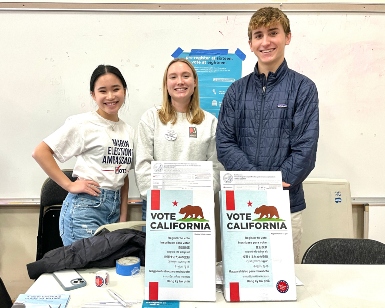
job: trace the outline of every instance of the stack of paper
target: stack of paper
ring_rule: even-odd
[[[20,294],[17,298],[12,307],[13,308],[22,308],[20,307],[29,308],[45,307],[58,308],[65,308],[67,305],[71,295],[67,294],[40,295]]]

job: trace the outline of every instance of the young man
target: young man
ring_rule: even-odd
[[[290,24],[286,15],[278,9],[269,7],[259,9],[251,18],[248,27],[249,46],[258,59],[254,72],[233,83],[225,94],[219,114],[219,120],[216,135],[216,142],[218,158],[226,170],[261,171],[282,171],[283,189],[289,189],[293,232],[293,248],[296,263],[300,263],[299,255],[302,231],[301,212],[306,208],[302,183],[315,166],[316,154],[319,132],[318,94],[315,84],[308,78],[288,68],[284,55],[285,46],[290,44],[291,36]]]

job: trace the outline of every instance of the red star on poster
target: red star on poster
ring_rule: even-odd
[[[252,202],[249,200],[247,204],[248,204],[248,207],[251,207],[252,206]]]
[[[177,206],[178,204],[178,202],[176,200],[172,202],[173,204],[173,206]]]

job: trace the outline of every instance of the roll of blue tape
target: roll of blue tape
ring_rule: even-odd
[[[131,257],[126,257],[116,260],[116,273],[123,276],[131,276],[136,274],[140,272],[140,260],[138,257],[134,257],[130,256]]]

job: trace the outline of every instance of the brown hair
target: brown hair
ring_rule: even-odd
[[[290,26],[290,22],[287,16],[282,11],[277,8],[269,7],[265,7],[260,9],[252,15],[249,23],[248,30],[248,36],[250,41],[252,38],[252,31],[260,27],[268,27],[277,23],[281,24],[286,35],[291,34]]]
[[[187,120],[192,124],[201,124],[204,119],[204,113],[200,106],[199,101],[198,80],[198,76],[196,71],[193,65],[187,60],[183,58],[174,58],[168,65],[164,73],[163,80],[163,99],[162,106],[158,113],[160,119],[163,124],[170,122],[173,124],[175,124],[177,120],[177,116],[176,112],[172,106],[171,101],[171,97],[168,92],[167,87],[167,75],[169,67],[173,64],[177,62],[183,62],[189,66],[193,74],[194,79],[196,82],[196,86],[190,100],[189,107],[189,112],[187,112]]]

